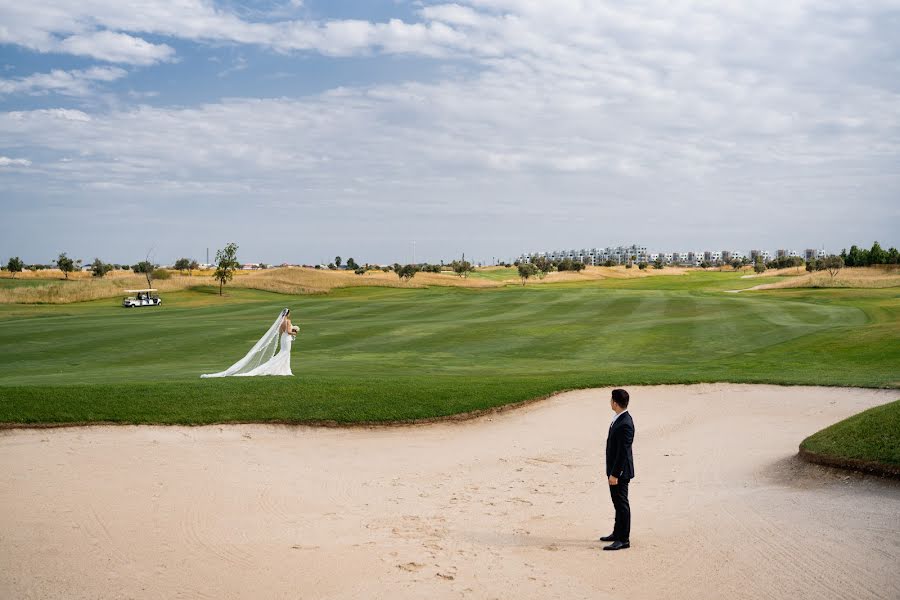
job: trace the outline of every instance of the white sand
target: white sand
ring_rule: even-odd
[[[863,409],[895,399],[899,392],[715,384],[711,385],[632,388],[637,478],[630,489],[634,516],[631,550],[604,553],[595,538],[612,530],[612,508],[602,473],[603,447],[609,420],[608,389],[568,393],[517,411],[466,423],[397,428],[337,430],[277,426],[109,427],[0,431],[0,598],[374,598],[900,598],[900,484],[806,465],[792,458],[804,436]]]

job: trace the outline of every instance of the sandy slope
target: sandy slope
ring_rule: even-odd
[[[634,514],[633,548],[619,553],[603,553],[594,538],[611,530],[611,505],[599,469],[608,421],[608,390],[575,391],[515,412],[467,423],[406,428],[335,430],[271,426],[113,427],[0,431],[0,597],[9,598],[620,598],[900,598],[900,484],[803,465],[791,458],[804,436],[859,410],[897,398],[898,392],[758,386],[702,385],[632,388],[637,477],[631,491]]]

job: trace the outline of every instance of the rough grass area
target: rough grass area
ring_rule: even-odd
[[[233,287],[221,298],[213,286],[164,293],[164,306],[124,309],[113,299],[62,305],[0,305],[0,423],[134,422],[203,423],[238,421],[335,422],[392,421],[433,418],[524,401],[566,389],[616,385],[713,382],[899,387],[896,365],[900,363],[900,298],[891,290],[790,290],[724,294],[740,282],[740,273],[696,272],[674,277],[652,277],[478,289],[447,287],[408,289],[376,287],[337,289],[330,293],[294,296]],[[245,354],[286,305],[301,328],[292,356],[293,378],[201,380],[199,374],[222,370]]]
[[[404,289],[417,289],[431,287],[493,288],[522,285],[515,268],[491,267],[480,268],[469,277],[460,277],[449,271],[438,273],[419,272],[412,280],[400,280],[395,273],[376,270],[360,275],[350,271],[287,267],[253,271],[237,271],[233,280],[227,284],[226,289],[242,288],[294,295],[325,294],[333,290],[358,287],[380,287]],[[82,271],[72,273],[67,281],[59,270],[19,273],[14,279],[9,272],[0,272],[0,304],[65,304],[125,296],[124,290],[147,287],[145,278],[128,271],[116,271],[99,280]],[[636,268],[614,267],[589,267],[581,272],[553,272],[542,278],[531,278],[526,286],[566,283],[578,284],[610,280],[657,279],[690,274],[703,277],[703,271],[680,268],[642,271]],[[171,271],[171,278],[164,280],[154,280],[152,286],[162,292],[171,292],[215,285],[211,271],[195,271],[189,274]],[[707,273],[714,276],[728,276],[729,272]]]
[[[760,285],[759,289],[800,288],[883,288],[900,287],[900,268],[895,265],[880,265],[882,266],[846,268],[842,269],[833,277],[827,272],[823,271],[808,273],[776,282]]]
[[[888,404],[872,408],[833,425],[805,439],[801,444],[801,454],[814,462],[900,477],[900,400]]]

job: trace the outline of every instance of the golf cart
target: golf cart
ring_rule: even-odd
[[[122,306],[128,308],[144,306],[161,306],[161,299],[156,293],[155,295],[156,289],[141,289],[139,290],[125,290],[130,294],[135,294],[134,296],[130,296],[123,299]]]

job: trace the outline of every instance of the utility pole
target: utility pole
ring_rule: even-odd
[[[207,246],[206,251],[206,265],[209,266],[209,249]]]

